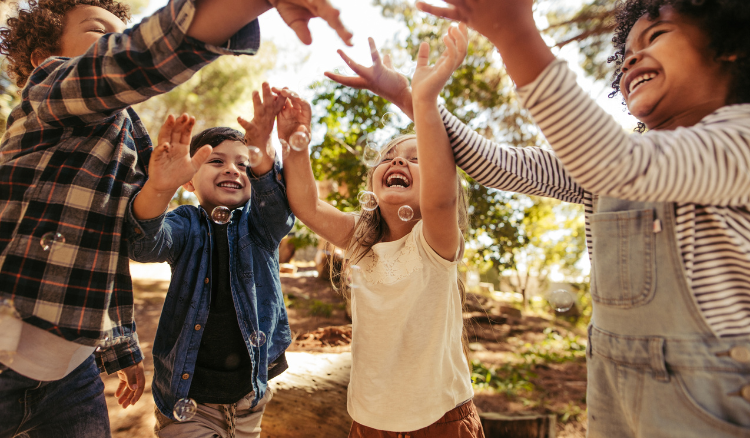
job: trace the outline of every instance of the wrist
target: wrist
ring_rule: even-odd
[[[401,109],[410,119],[414,120],[413,113],[413,98],[412,91],[411,87],[406,87],[399,95],[397,99],[393,103]]]
[[[149,178],[144,185],[141,190],[141,192],[153,197],[158,198],[164,198],[166,197],[169,201],[179,188],[179,186],[175,187],[155,187],[154,183]]]

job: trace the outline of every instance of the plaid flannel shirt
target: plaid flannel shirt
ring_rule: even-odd
[[[152,16],[121,34],[106,34],[83,55],[75,58],[48,58],[33,72],[22,92],[22,103],[12,111],[0,147],[0,298],[11,299],[24,321],[71,341],[90,346],[106,344],[99,361],[109,374],[141,361],[142,356],[135,333],[132,286],[129,271],[127,242],[122,236],[129,199],[145,182],[152,145],[144,126],[130,106],[176,87],[221,54],[254,54],[260,45],[260,32],[256,19],[231,38],[224,48],[207,45],[185,35],[195,13],[194,0],[174,0]],[[40,243],[47,233],[59,233],[64,240],[53,241],[46,251]]]

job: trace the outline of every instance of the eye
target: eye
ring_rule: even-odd
[[[666,30],[656,30],[651,34],[649,38],[649,42],[653,42],[656,38],[665,33],[666,33]]]
[[[411,161],[415,163],[419,162],[418,161],[418,158],[416,157],[412,157],[414,158],[410,158],[409,161]]]
[[[219,164],[219,165],[223,164],[222,160],[218,159],[213,159],[209,161],[209,164]]]
[[[237,166],[242,168],[246,168],[248,166],[248,162],[244,161],[242,162],[237,163]]]
[[[89,31],[99,33],[103,35],[107,33],[106,29],[100,28],[95,28],[97,29],[92,29]]]

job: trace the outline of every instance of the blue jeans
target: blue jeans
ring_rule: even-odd
[[[111,438],[110,426],[104,392],[104,385],[100,377],[93,355],[62,380],[42,382],[27,378],[0,364],[0,438],[20,437],[29,438]]]

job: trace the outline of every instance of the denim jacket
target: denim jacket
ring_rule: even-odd
[[[189,205],[180,207],[151,220],[139,221],[132,216],[132,202],[128,213],[130,258],[140,262],[168,262],[172,270],[172,278],[162,311],[153,347],[155,373],[151,389],[157,406],[164,415],[174,419],[172,412],[175,402],[188,396],[198,354],[201,338],[208,316],[212,285],[211,257],[214,241],[211,236],[212,227],[209,215],[202,208]],[[228,234],[231,290],[241,329],[253,366],[254,407],[266,391],[269,365],[284,352],[291,342],[291,334],[280,284],[278,254],[279,241],[292,229],[294,218],[287,201],[281,165],[277,161],[273,170],[257,178],[248,170],[252,189],[251,199],[242,207],[234,210],[227,230]],[[266,342],[259,346],[254,346],[250,336],[262,331],[266,336]]]

